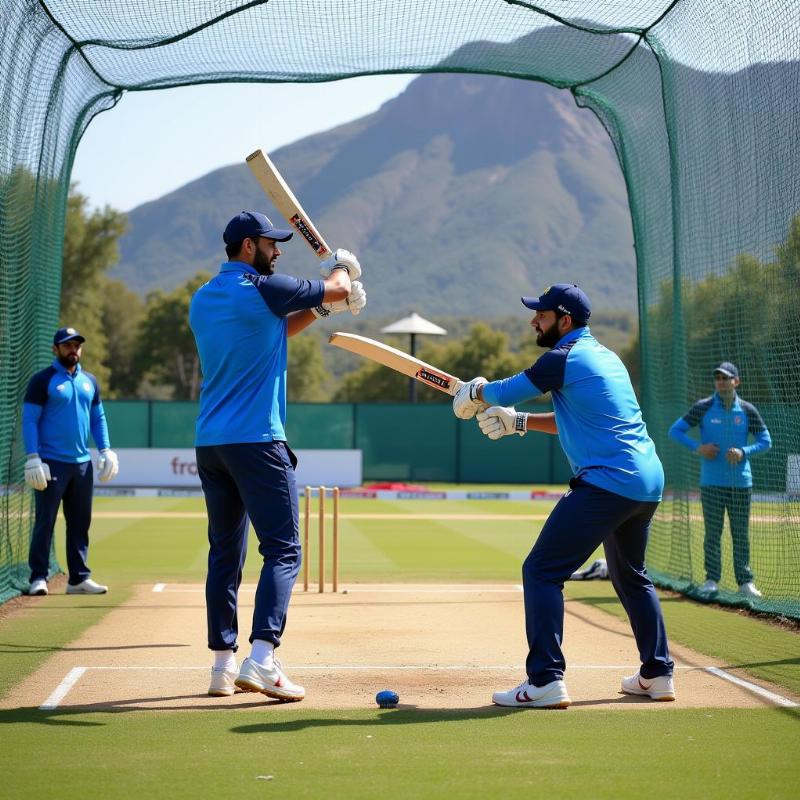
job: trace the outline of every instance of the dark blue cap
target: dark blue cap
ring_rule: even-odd
[[[258,212],[244,211],[230,220],[223,234],[223,240],[226,245],[242,241],[246,238],[261,237],[269,238],[279,242],[284,242],[290,240],[293,234],[293,230],[276,228],[266,216]]]
[[[737,368],[732,362],[723,362],[713,370],[713,374],[721,373],[731,378],[739,378],[739,373]]]
[[[53,344],[58,345],[65,342],[73,340],[77,340],[82,343],[85,342],[85,338],[74,328],[70,327],[64,327],[57,330],[53,339]]]
[[[586,323],[591,315],[591,304],[586,294],[576,284],[556,284],[547,288],[543,294],[537,298],[533,297],[521,297],[522,303],[531,310],[547,310],[556,311],[570,315],[577,323]]]

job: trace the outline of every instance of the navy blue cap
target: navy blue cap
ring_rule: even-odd
[[[577,323],[586,323],[591,315],[591,304],[586,294],[576,284],[556,284],[547,288],[543,294],[537,298],[533,297],[521,297],[522,303],[531,310],[547,310],[556,311],[570,315]]]
[[[292,238],[293,230],[276,228],[266,216],[258,212],[244,211],[230,220],[223,234],[223,240],[226,245],[242,241],[246,238],[261,237],[269,238],[279,242],[285,242]]]
[[[713,374],[721,373],[731,378],[739,378],[739,373],[737,368],[732,362],[723,362],[713,370]]]
[[[73,340],[77,340],[82,343],[86,341],[84,337],[74,328],[70,327],[64,327],[57,330],[53,339],[53,344],[58,345],[65,342]]]

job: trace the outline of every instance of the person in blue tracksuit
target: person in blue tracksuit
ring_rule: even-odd
[[[464,384],[453,399],[454,414],[468,420],[477,414],[480,428],[491,440],[535,430],[558,435],[573,472],[569,490],[555,506],[522,568],[528,655],[526,662],[527,679],[511,690],[493,693],[493,702],[502,706],[537,708],[567,707],[571,702],[563,678],[566,665],[562,650],[564,612],[563,583],[603,544],[610,579],[630,619],[641,662],[640,671],[622,680],[621,691],[660,700],[674,700],[673,670],[659,598],[645,568],[645,553],[651,521],[662,496],[665,474],[646,427],[626,369],[618,357],[594,339],[587,324],[591,313],[590,300],[576,284],[555,284],[538,297],[522,297],[523,305],[536,312],[531,322],[539,346],[550,348],[531,367],[508,379],[489,382],[480,376]],[[540,414],[517,413],[513,405],[550,391],[555,412]]]
[[[273,652],[281,643],[290,596],[300,565],[298,498],[294,471],[297,461],[286,440],[287,337],[296,335],[318,318],[345,311],[358,314],[367,300],[360,280],[361,268],[354,254],[340,249],[321,264],[322,280],[307,280],[274,273],[280,245],[292,238],[292,230],[276,228],[263,213],[245,211],[232,218],[222,234],[228,259],[217,275],[197,290],[190,303],[189,320],[198,350],[203,377],[195,440],[198,470],[207,506],[209,550],[206,592],[208,647],[215,653],[208,693],[213,696],[231,696],[237,688],[286,701],[302,701],[306,690],[288,680]],[[251,636],[252,651],[239,668],[234,655],[238,648],[238,594],[246,552],[249,521],[254,527],[263,564],[256,593]]]
[[[32,376],[27,387],[22,410],[22,432],[27,455],[25,466],[25,481],[35,492],[35,519],[29,550],[30,584],[29,595],[48,595],[49,556],[58,511],[62,503],[66,526],[66,550],[68,573],[67,594],[104,594],[108,587],[94,581],[87,563],[93,490],[93,472],[89,447],[90,432],[100,453],[98,460],[98,476],[101,481],[111,480],[118,473],[118,457],[111,449],[106,420],[98,383],[94,375],[83,370],[80,364],[84,339],[76,329],[68,327],[56,330],[53,341],[54,360],[50,366]]]
[[[754,405],[739,398],[736,390],[740,384],[739,369],[730,362],[723,362],[713,372],[716,390],[713,395],[697,401],[685,415],[674,422],[669,431],[670,437],[701,457],[700,488],[705,527],[704,548],[705,583],[699,588],[702,594],[712,596],[717,594],[722,573],[721,560],[721,542],[725,510],[728,516],[733,546],[734,573],[739,593],[747,597],[757,598],[763,596],[755,584],[749,561],[749,523],[752,487],[753,483],[750,458],[771,448],[771,438],[763,419]],[[699,427],[699,441],[687,433],[694,427]]]

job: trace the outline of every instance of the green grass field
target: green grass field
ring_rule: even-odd
[[[0,711],[3,726],[0,765],[7,777],[0,786],[0,797],[26,797],[67,788],[106,798],[229,796],[334,797],[537,797],[635,798],[656,791],[663,797],[739,798],[794,797],[800,772],[800,714],[797,709],[681,709],[543,712],[490,709],[455,711],[378,710],[316,711],[299,705],[276,713],[262,712],[108,710],[104,712],[40,711],[31,707]],[[110,584],[113,591],[103,598],[86,599],[54,594],[0,620],[0,696],[13,695],[14,683],[128,597],[135,583],[203,581],[206,555],[205,524],[202,518],[98,518],[93,522],[91,560],[96,578]],[[520,565],[542,523],[528,520],[404,520],[342,519],[342,581],[518,582]],[[800,693],[800,635],[753,617],[665,595],[663,605],[670,638],[794,693]],[[545,515],[553,504],[500,501],[380,501],[343,500],[342,514]],[[194,498],[97,498],[96,512],[203,512],[202,500]],[[568,595],[619,617],[624,614],[607,581],[567,584]],[[254,580],[258,557],[253,546],[244,580]],[[63,530],[58,531],[59,559],[63,562]]]

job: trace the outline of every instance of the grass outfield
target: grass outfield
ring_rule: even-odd
[[[794,797],[800,773],[800,713],[795,709],[660,709],[657,717],[646,711],[539,712],[481,708],[458,711],[378,710],[328,712],[304,710],[302,704],[275,714],[218,712],[126,712],[124,706],[102,713],[18,709],[0,712],[3,731],[0,761],[7,778],[0,787],[0,797],[18,797],[80,784],[88,794],[114,798],[146,793],[158,797],[232,796],[242,790],[292,797],[439,797],[447,791],[454,797],[639,797],[656,789],[663,797]],[[0,621],[0,695],[7,695],[20,675],[28,674],[53,651],[66,648],[86,628],[128,597],[133,584],[203,580],[206,555],[205,526],[200,498],[97,498],[90,556],[96,579],[110,583],[112,592],[100,599],[59,595],[23,604],[21,610]],[[542,521],[524,519],[546,515],[553,503],[497,501],[384,501],[349,499],[342,501],[342,515],[369,515],[341,520],[342,581],[518,581],[520,565]],[[754,618],[668,595],[663,604],[670,638],[800,694],[800,635]],[[616,616],[624,615],[607,581],[567,584],[568,598],[580,599]],[[244,579],[252,581],[258,569],[258,554],[252,546]],[[434,519],[373,519],[373,514],[438,516]],[[169,515],[147,518],[102,515],[150,512]],[[63,562],[63,528],[58,530],[59,559]],[[481,515],[484,519],[446,519],[466,514]],[[521,519],[490,519],[494,515],[515,515]]]

